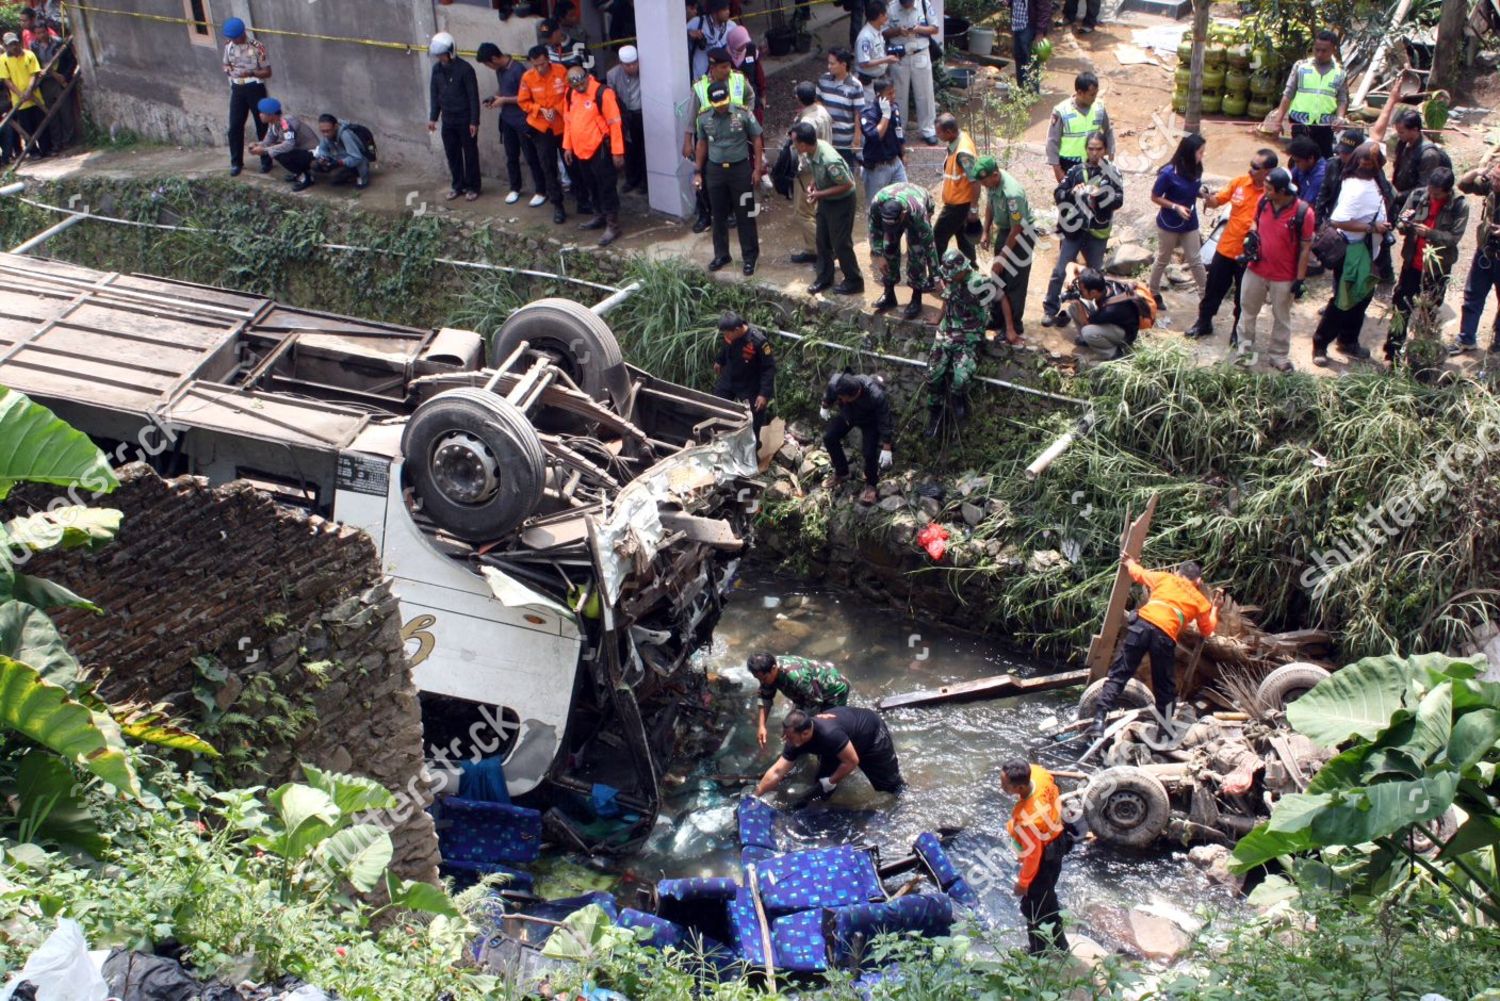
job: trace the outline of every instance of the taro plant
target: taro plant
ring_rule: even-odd
[[[1500,684],[1481,679],[1485,661],[1432,654],[1406,658],[1387,656],[1366,658],[1335,673],[1287,708],[1291,726],[1323,747],[1341,750],[1312,779],[1305,792],[1281,798],[1269,819],[1239,842],[1234,855],[1242,871],[1282,856],[1342,848],[1355,848],[1362,864],[1355,871],[1345,864],[1340,872],[1378,891],[1417,871],[1491,921],[1500,922],[1500,883],[1495,856],[1500,842],[1500,793],[1495,772],[1500,765]]]
[[[0,501],[19,483],[45,484],[66,492],[44,508],[0,523],[0,740],[0,833],[14,833],[21,841],[50,840],[97,852],[102,842],[91,821],[76,768],[136,799],[143,793],[124,738],[211,755],[212,747],[172,724],[162,707],[110,706],[95,694],[47,613],[60,607],[101,611],[94,603],[58,583],[22,571],[34,554],[53,549],[95,548],[112,540],[122,519],[119,510],[92,508],[80,503],[79,490],[95,495],[112,491],[118,484],[104,457],[88,438],[24,395],[0,387]]]

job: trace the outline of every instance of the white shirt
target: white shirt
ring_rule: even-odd
[[[704,42],[691,49],[691,79],[695,81],[706,75],[708,68],[707,50],[718,47],[724,47],[727,36],[736,26],[736,22],[731,19],[721,25],[710,15],[692,18],[688,23],[689,30],[700,31],[704,37]]]
[[[865,76],[876,77],[884,76],[890,68],[888,64],[884,64],[873,70],[867,69],[863,65],[886,57],[886,42],[880,30],[867,23],[862,28],[857,38],[855,59],[859,73]]]
[[[1330,222],[1362,222],[1367,224],[1386,220],[1385,200],[1376,181],[1349,177],[1341,180],[1340,192],[1334,209],[1330,217]],[[1348,242],[1355,242],[1364,239],[1365,234],[1341,231]]]
[[[917,0],[909,8],[897,0],[890,5],[888,27],[908,32],[915,27],[931,24],[928,0]],[[926,52],[929,44],[929,36],[906,34],[901,37],[898,44],[904,45],[908,56]]]

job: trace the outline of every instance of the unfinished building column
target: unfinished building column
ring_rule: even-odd
[[[687,14],[684,0],[660,0],[636,6],[637,44],[641,55],[640,76],[651,209],[678,218],[686,218],[693,210],[692,167],[681,155],[683,135],[692,125],[696,109],[692,104],[689,75],[690,69],[686,30]]]

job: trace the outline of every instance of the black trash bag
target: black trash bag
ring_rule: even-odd
[[[124,1001],[195,1001],[204,993],[204,985],[186,971],[176,959],[144,953],[115,949],[105,960],[101,972],[109,987],[112,996]]]

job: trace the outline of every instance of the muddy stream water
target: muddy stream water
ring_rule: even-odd
[[[788,707],[779,699],[772,712],[765,751],[756,747],[755,682],[744,667],[747,655],[759,650],[831,660],[847,674],[853,687],[852,705],[871,706],[883,696],[1008,672],[1027,676],[1047,669],[1036,662],[1014,659],[981,638],[912,621],[886,609],[869,608],[855,595],[793,587],[761,568],[743,574],[717,628],[713,645],[699,654],[706,669],[739,685],[743,707],[718,754],[664,788],[666,805],[652,838],[628,867],[642,879],[738,874],[735,803],[748,788],[719,783],[712,776],[763,773],[779,750],[780,718]],[[1008,757],[1049,745],[1041,729],[1050,719],[1073,720],[1076,689],[1026,697],[892,711],[886,714],[907,786],[899,798],[875,792],[862,778],[846,781],[831,800],[784,813],[778,827],[786,848],[812,847],[846,841],[879,845],[885,860],[901,857],[921,830],[958,829],[946,842],[954,861],[982,893],[984,909],[1006,938],[1024,942],[1013,885],[1015,868],[1003,829],[1013,802],[998,789],[999,765]],[[1238,906],[1226,891],[1211,884],[1179,849],[1132,853],[1086,843],[1067,857],[1058,893],[1080,931],[1111,949],[1128,942],[1127,913],[1132,905],[1161,900],[1189,911],[1206,909],[1226,915]],[[785,809],[812,789],[812,764],[809,758],[770,800]],[[1068,755],[1055,749],[1044,753],[1044,761],[1065,768]]]

